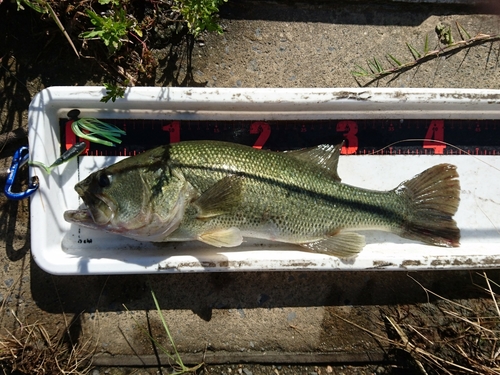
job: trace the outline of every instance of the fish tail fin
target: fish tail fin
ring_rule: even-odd
[[[410,239],[418,240],[433,245],[447,247],[459,247],[460,231],[453,217],[458,208],[460,197],[460,185],[455,165],[447,164],[440,164],[426,170],[410,180],[404,182],[395,190],[398,195],[403,195],[409,205],[409,211],[400,236]]]

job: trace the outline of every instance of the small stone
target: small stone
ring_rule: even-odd
[[[326,368],[326,373],[329,374],[333,373],[333,370],[331,366],[329,364]]]
[[[6,279],[4,282],[7,287],[11,287],[13,285],[14,281],[12,278],[8,278],[10,279]]]
[[[253,375],[253,374],[249,369],[245,368],[243,368],[243,371],[245,375]]]

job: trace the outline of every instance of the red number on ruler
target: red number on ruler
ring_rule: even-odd
[[[343,136],[344,136],[346,140],[346,144],[342,147],[341,154],[354,154],[358,149],[358,139],[356,135],[358,131],[358,126],[356,122],[352,121],[341,121],[337,123],[336,130],[340,132],[344,132]]]
[[[271,132],[271,128],[269,124],[265,122],[255,122],[251,124],[250,129],[250,134],[260,134],[253,146],[255,148],[260,149],[262,148],[269,137]]]
[[[176,143],[180,142],[180,121],[172,121],[171,123],[166,125],[162,127],[162,130],[166,131],[170,133],[170,143]]]
[[[445,142],[444,141],[444,120],[432,120],[430,125],[427,131],[423,145],[423,149],[433,149],[435,154],[443,154],[446,147],[446,145],[440,142]],[[436,141],[441,141],[439,142],[434,142]]]
[[[75,134],[72,130],[71,126],[73,122],[73,120],[68,120],[70,121],[66,122],[65,129],[65,150],[69,150],[71,147],[77,143],[76,135]],[[86,144],[86,148],[83,152],[83,154],[87,155],[89,149],[90,141],[86,140],[84,140]]]

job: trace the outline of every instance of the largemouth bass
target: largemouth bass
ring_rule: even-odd
[[[74,187],[87,207],[81,210],[66,211],[64,217],[68,222],[145,241],[186,241],[197,240],[216,247],[232,247],[240,245],[245,237],[297,244],[307,249],[344,258],[356,256],[365,246],[364,236],[354,231],[373,229],[392,232],[404,238],[416,240],[432,245],[451,247],[459,246],[460,232],[453,217],[458,208],[460,187],[456,167],[449,164],[436,165],[389,191],[373,191],[343,184],[337,173],[341,145],[322,145],[309,149],[287,152],[276,152],[261,150],[237,144],[213,141],[191,141],[162,146],[126,159],[92,174]]]

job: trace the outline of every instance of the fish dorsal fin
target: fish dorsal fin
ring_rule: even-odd
[[[198,219],[206,219],[224,214],[232,211],[241,203],[242,195],[242,185],[243,177],[236,175],[229,175],[220,180],[207,190],[197,199],[192,203],[198,210]]]
[[[212,231],[201,234],[198,239],[200,241],[215,247],[232,247],[239,246],[243,240],[242,235],[239,229],[232,226],[231,228]]]
[[[365,245],[365,236],[352,232],[340,232],[332,236],[329,236],[314,242],[304,243],[300,244],[300,246],[318,253],[324,253],[341,258],[352,258],[358,255]]]
[[[312,148],[307,148],[299,150],[287,151],[286,154],[297,159],[318,165],[329,173],[329,175],[339,182],[342,181],[338,175],[337,170],[340,153],[343,143],[342,143],[335,145],[322,144]]]

